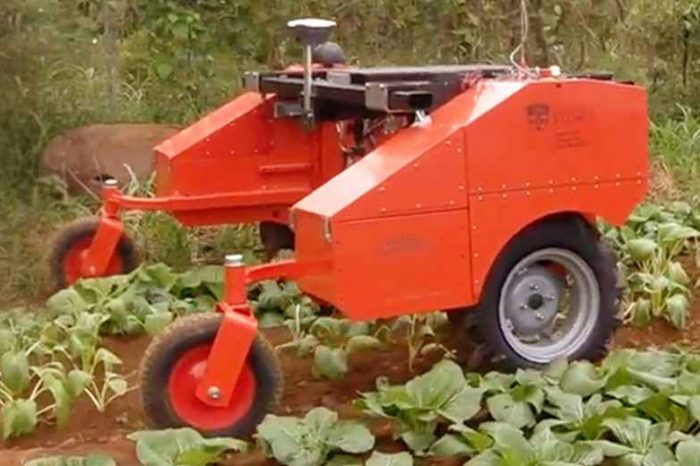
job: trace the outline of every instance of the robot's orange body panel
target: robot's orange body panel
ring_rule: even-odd
[[[302,289],[337,306],[351,317],[361,319],[393,316],[407,313],[468,306],[477,302],[489,268],[508,241],[526,226],[553,213],[576,212],[592,220],[598,216],[618,225],[623,222],[646,193],[648,172],[646,93],[636,86],[591,80],[547,80],[531,81],[489,80],[472,87],[435,111],[427,122],[408,128],[298,202],[293,208],[297,234],[297,260],[301,262],[325,261],[332,264],[330,273],[302,275],[300,282]]]

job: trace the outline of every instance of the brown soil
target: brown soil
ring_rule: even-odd
[[[60,430],[53,426],[41,426],[34,435],[7,443],[0,452],[0,466],[22,465],[28,459],[53,455],[83,455],[91,453],[103,453],[111,455],[119,465],[138,465],[134,451],[134,444],[125,438],[128,433],[147,427],[141,407],[140,394],[137,389],[110,405],[104,413],[98,413],[88,400],[81,400],[73,411],[69,425]],[[358,415],[349,404],[360,392],[374,390],[377,377],[385,376],[393,383],[402,383],[428,368],[439,358],[439,354],[420,361],[413,373],[409,370],[407,360],[408,350],[404,344],[394,344],[382,350],[354,355],[351,359],[351,374],[339,381],[318,380],[312,377],[310,360],[298,358],[293,352],[285,351],[280,355],[285,374],[285,390],[282,402],[275,414],[302,415],[313,407],[324,406],[339,412],[342,417],[354,417]],[[700,304],[689,314],[687,329],[680,332],[665,322],[657,322],[645,329],[626,327],[620,330],[614,340],[614,348],[628,347],[643,348],[679,345],[693,348],[700,339]],[[107,346],[124,360],[124,372],[135,384],[139,361],[151,339],[142,337],[135,339],[108,339]],[[372,422],[371,427],[378,440],[378,448],[384,451],[393,451],[398,447],[392,440],[392,426],[384,422]],[[265,459],[258,451],[236,456],[226,463],[244,466],[273,466],[277,463]],[[289,336],[285,329],[273,329],[264,331],[268,338],[276,345],[286,342]],[[463,464],[458,460],[430,462],[430,465],[449,466]],[[460,348],[459,360],[465,361],[471,356],[471,349]],[[692,302],[700,303],[700,292]]]

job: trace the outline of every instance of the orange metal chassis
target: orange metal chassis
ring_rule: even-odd
[[[246,285],[256,281],[280,277],[296,279],[303,291],[339,307],[349,318],[368,319],[436,309],[463,308],[477,303],[492,265],[509,241],[526,226],[555,214],[576,214],[592,222],[597,216],[621,225],[646,193],[648,180],[647,120],[646,93],[637,86],[581,80],[492,80],[478,83],[434,112],[428,124],[409,127],[293,205],[297,240],[297,260],[254,267],[235,266],[227,269],[227,298],[218,310],[226,316],[208,360],[206,372],[197,393],[202,402],[221,407],[228,402],[258,327],[246,299]],[[209,387],[219,387],[222,396],[215,401],[206,396]]]
[[[149,198],[124,195],[114,187],[105,186],[99,226],[90,248],[83,253],[82,277],[103,276],[125,230],[119,216],[123,210],[165,211],[186,226],[216,225],[270,221],[287,224],[289,207],[345,168],[346,161],[339,147],[340,136],[334,123],[320,123],[314,132],[301,131],[295,121],[273,118],[273,97],[263,97],[258,93],[248,91],[155,148],[157,196]]]

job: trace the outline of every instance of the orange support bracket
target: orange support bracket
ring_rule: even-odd
[[[242,255],[231,255],[226,257],[225,266],[225,291],[224,302],[217,305],[217,312],[221,312],[224,316],[216,336],[208,358],[204,376],[197,387],[196,395],[203,403],[216,407],[223,407],[228,406],[242,370],[246,362],[251,347],[255,339],[258,329],[258,323],[253,314],[247,299],[246,272]]]
[[[224,317],[218,331],[208,358],[204,376],[198,386],[195,395],[205,404],[216,407],[224,407],[228,406],[239,378],[247,359],[258,330],[258,323],[247,304],[243,306],[234,306],[224,303],[217,306],[217,311],[223,313]]]
[[[205,404],[216,407],[226,407],[229,403],[258,331],[258,322],[253,314],[247,299],[247,285],[258,281],[283,277],[294,279],[311,270],[328,267],[328,263],[301,263],[294,261],[284,261],[247,268],[243,265],[243,258],[239,255],[231,255],[226,258],[224,302],[217,305],[217,311],[225,314],[207,360],[205,373],[196,390],[196,396]]]
[[[119,192],[115,182],[112,180],[108,180],[103,189],[103,195],[104,203],[101,216],[98,227],[89,249],[84,252],[81,263],[81,275],[87,277],[92,277],[104,275],[115,252],[119,242],[124,233],[124,226],[118,216],[119,208],[113,201],[114,197],[119,196]]]

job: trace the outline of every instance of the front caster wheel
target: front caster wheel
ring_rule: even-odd
[[[195,396],[196,387],[203,376],[208,355],[223,318],[221,314],[212,314],[195,315],[178,319],[153,341],[145,353],[141,366],[140,375],[143,405],[147,416],[157,428],[193,427],[206,436],[246,437],[251,434],[281,396],[282,388],[282,372],[274,350],[262,336],[258,335],[252,346],[246,363],[236,386],[230,405],[224,408],[208,406]]]
[[[507,369],[526,367],[540,368],[558,359],[575,359],[598,360],[607,353],[609,342],[619,324],[619,303],[620,291],[615,257],[600,240],[597,231],[583,220],[573,217],[562,217],[547,220],[529,227],[513,239],[500,254],[489,275],[482,296],[481,303],[473,310],[467,312],[467,321],[477,340],[482,343],[497,364]]]
[[[55,289],[59,290],[72,285],[80,279],[85,277],[83,273],[83,255],[90,247],[99,225],[99,219],[80,219],[66,226],[57,234],[51,251],[50,262],[51,274]],[[106,276],[116,275],[128,273],[135,269],[140,262],[134,244],[127,236],[123,235],[120,240],[104,274]]]

